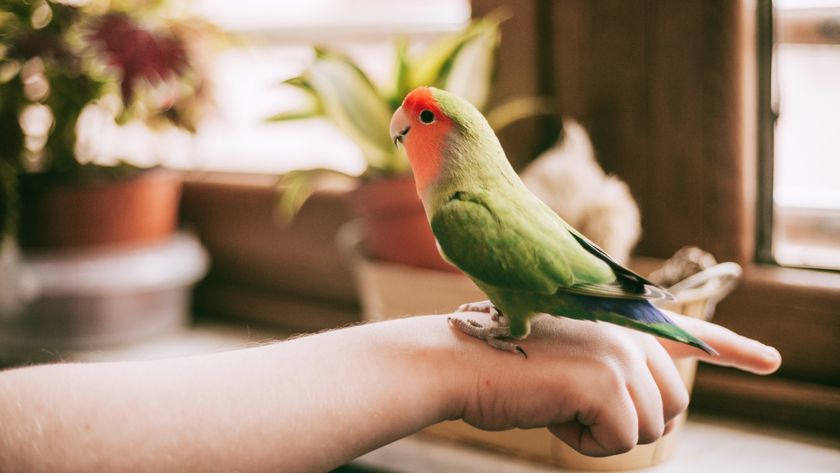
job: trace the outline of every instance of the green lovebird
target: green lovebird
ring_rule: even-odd
[[[463,331],[501,350],[526,352],[509,340],[526,338],[530,331],[530,319],[541,313],[578,319],[609,322],[694,346],[715,355],[714,349],[678,326],[649,300],[672,297],[667,291],[621,265],[572,227],[527,189],[509,163],[498,139],[482,114],[466,100],[444,91],[429,87],[421,87],[409,93],[391,119],[390,132],[395,144],[404,146],[415,176],[417,190],[443,257],[470,277],[490,300],[463,305],[459,310],[489,312],[499,324],[489,327],[453,318],[449,320]]]

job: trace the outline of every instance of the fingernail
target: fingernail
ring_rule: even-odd
[[[780,353],[773,347],[765,345],[763,349],[765,358],[766,358],[770,360],[776,360],[776,359],[780,358]]]

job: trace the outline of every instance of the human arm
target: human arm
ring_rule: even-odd
[[[428,316],[357,326],[265,346],[203,356],[132,363],[68,364],[23,368],[0,373],[0,464],[9,471],[326,471],[368,451],[443,420],[461,418],[484,428],[548,425],[563,438],[583,409],[599,413],[607,428],[651,418],[663,423],[685,408],[684,387],[669,374],[666,357],[652,337],[605,324],[567,320],[538,321],[533,334],[523,342],[530,359],[499,352],[450,329],[443,316]],[[761,344],[732,336],[712,324],[691,328],[722,353],[715,361],[759,372],[773,371],[780,360],[766,356]],[[624,427],[617,442],[615,434],[592,427],[592,434],[616,453],[633,440]],[[613,404],[618,388],[638,385],[640,404]],[[657,397],[662,406],[657,415],[656,406]]]

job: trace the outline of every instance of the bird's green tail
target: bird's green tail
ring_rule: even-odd
[[[656,309],[666,321],[662,322],[641,322],[619,314],[610,312],[599,312],[594,314],[596,320],[601,320],[630,328],[652,334],[656,336],[683,343],[693,346],[702,350],[711,355],[716,356],[720,354],[709,345],[672,322],[664,313]]]

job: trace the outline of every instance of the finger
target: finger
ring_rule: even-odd
[[[718,356],[709,355],[698,349],[676,342],[660,339],[660,342],[670,355],[675,358],[693,356],[713,364],[724,366],[729,366],[759,374],[769,374],[777,370],[781,363],[781,356],[775,348],[763,344],[755,340],[739,335],[732,331],[721,326],[690,317],[668,312],[675,322],[695,336],[705,341],[719,352]]]
[[[672,431],[677,426],[678,422],[678,418],[674,418],[666,423],[665,426],[663,433],[663,436],[666,435]]]
[[[663,409],[663,416],[666,423],[671,421],[688,407],[689,395],[681,376],[674,363],[662,346],[652,343],[648,349],[647,364],[649,371],[660,391]]]
[[[593,414],[591,419],[586,415],[579,415],[574,421],[548,426],[549,431],[576,450],[584,455],[597,457],[606,456],[627,452],[638,443],[638,420],[635,408],[629,394],[626,389],[621,389],[610,401],[602,405],[602,410]]]
[[[663,402],[659,387],[648,369],[642,369],[630,379],[627,387],[638,417],[638,444],[648,444],[657,440],[663,435],[665,423],[664,419]]]

